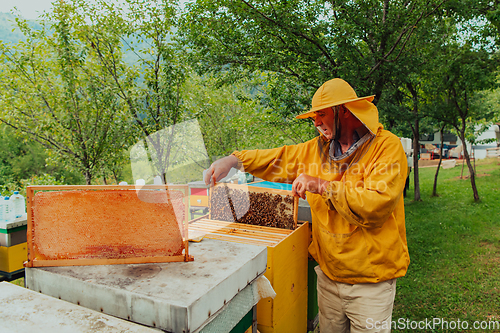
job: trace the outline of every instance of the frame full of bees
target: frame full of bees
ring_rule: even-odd
[[[293,230],[297,228],[298,196],[293,196],[291,191],[281,190],[234,184],[220,183],[210,189],[210,219],[220,221],[235,222],[253,225],[273,227]]]

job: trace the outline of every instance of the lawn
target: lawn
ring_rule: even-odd
[[[413,186],[405,201],[407,236],[411,262],[407,275],[398,280],[397,291],[393,316],[398,332],[407,331],[416,332],[451,331],[456,332],[471,330],[475,321],[498,321],[500,326],[500,161],[495,159],[477,161],[477,184],[481,201],[475,204],[469,179],[460,179],[461,164],[452,169],[440,170],[438,186],[438,197],[431,197],[435,168],[421,168],[420,176],[422,201],[416,203],[413,199]],[[488,330],[485,323],[477,323],[484,328],[475,331],[500,332],[500,328]],[[415,329],[421,320],[420,329]],[[488,323],[492,329],[495,323]],[[433,325],[426,324],[433,320]]]

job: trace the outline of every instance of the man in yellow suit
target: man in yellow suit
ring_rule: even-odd
[[[307,199],[311,208],[313,240],[309,247],[309,252],[317,262],[319,315],[321,332],[390,332],[397,278],[405,275],[410,261],[406,238],[404,207],[402,195],[407,174],[407,160],[399,138],[383,128],[378,119],[378,110],[372,102],[373,96],[359,97],[347,82],[337,78],[326,82],[314,93],[311,110],[297,116],[298,119],[312,118],[321,135],[316,138],[300,144],[265,150],[236,151],[232,155],[215,161],[206,173],[205,182],[213,184],[225,176],[232,167],[241,168],[257,177],[271,181],[292,183],[292,193]]]

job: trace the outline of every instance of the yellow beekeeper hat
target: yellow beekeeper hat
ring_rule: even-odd
[[[375,95],[363,97],[358,97],[353,88],[345,81],[339,78],[335,78],[324,83],[315,93],[312,100],[312,108],[306,112],[296,116],[297,119],[302,119],[310,117],[315,117],[315,112],[321,110],[331,107],[363,100],[369,103],[354,103],[347,106],[350,111],[355,114],[359,112],[368,111],[365,109],[370,109],[375,106],[371,103],[373,100]],[[359,108],[361,110],[355,110]]]

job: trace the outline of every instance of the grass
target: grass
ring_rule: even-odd
[[[413,199],[413,187],[405,201],[407,236],[411,261],[406,277],[398,279],[397,292],[393,314],[393,321],[402,320],[407,324],[396,326],[398,332],[408,331],[419,332],[408,328],[408,321],[432,320],[437,317],[447,321],[467,321],[470,329],[475,321],[500,321],[500,162],[496,159],[476,161],[477,171],[477,185],[481,201],[474,203],[470,179],[460,179],[461,166],[446,170],[440,169],[438,187],[438,197],[431,197],[435,168],[421,168],[420,176],[422,201],[416,203]],[[420,332],[434,332],[428,327]],[[467,331],[463,329],[448,330],[455,332]],[[442,326],[437,325],[438,331],[443,332]],[[500,333],[499,329],[486,331]]]
[[[13,281],[12,282],[12,283],[22,287],[24,287],[24,278],[21,278],[17,279]]]
[[[424,168],[420,169],[421,195],[422,201],[416,203],[413,199],[413,188],[412,184],[405,200],[407,235],[411,261],[406,277],[398,279],[397,290],[392,320],[399,324],[401,320],[408,326],[408,320],[415,323],[436,318],[448,321],[467,321],[470,329],[475,321],[500,321],[500,160],[490,159],[476,162],[478,176],[476,180],[481,202],[474,202],[469,179],[460,179],[461,165],[452,169],[440,170],[438,186],[438,197],[431,197],[435,168]],[[448,330],[423,328],[419,330],[400,325],[393,332],[465,332],[465,329]],[[500,329],[492,330],[475,330],[475,332],[500,332]],[[22,286],[25,282],[20,279],[13,282]]]

